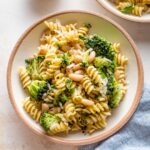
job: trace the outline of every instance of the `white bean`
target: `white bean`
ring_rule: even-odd
[[[74,81],[79,82],[83,79],[83,75],[72,73],[70,75],[69,73],[69,78]]]
[[[92,60],[94,60],[96,55],[95,51],[92,51],[88,57],[88,62],[90,63],[94,61]]]
[[[79,54],[77,50],[70,49],[72,50],[69,51],[70,55],[74,55]]]
[[[71,47],[67,45],[64,45],[61,47],[63,51],[66,51],[70,50]]]
[[[83,68],[80,64],[78,64],[74,66],[73,69],[74,71],[79,70]]]
[[[70,50],[69,53],[70,55],[74,55],[75,53],[75,51],[74,50]]]
[[[84,105],[89,106],[91,106],[95,103],[91,100],[85,99],[82,99],[81,103]]]
[[[73,61],[76,63],[80,63],[82,60],[82,56],[78,55],[74,55],[73,57]]]
[[[68,74],[74,72],[72,70],[75,65],[76,64],[72,64],[66,67],[66,71]]]
[[[78,74],[83,75],[84,73],[84,71],[82,70],[79,70],[75,71],[75,74]]]
[[[48,104],[44,103],[42,103],[42,112],[44,112],[48,111],[49,107]]]

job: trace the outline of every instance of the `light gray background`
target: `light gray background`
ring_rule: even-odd
[[[6,72],[8,60],[13,47],[19,37],[24,31],[28,27],[34,22],[44,16],[52,12],[63,10],[77,9],[93,11],[107,16],[114,20],[124,27],[132,37],[137,45],[139,49],[143,62],[145,74],[145,83],[150,83],[150,32],[150,24],[143,24],[131,22],[120,18],[116,17],[105,10],[94,0],[0,0],[0,82],[0,142],[0,150],[46,150],[50,149],[59,150],[74,150],[78,148],[76,147],[64,146],[52,143],[36,135],[24,125],[16,115],[10,103],[7,91],[6,82]]]

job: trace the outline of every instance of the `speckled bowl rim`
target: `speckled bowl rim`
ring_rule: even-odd
[[[135,44],[127,32],[119,25],[110,19],[106,17],[93,12],[86,11],[80,10],[72,10],[68,11],[62,11],[51,14],[41,19],[29,27],[21,36],[14,47],[10,56],[8,64],[7,73],[7,84],[8,92],[10,99],[11,102],[16,112],[23,122],[33,131],[37,134],[46,138],[51,141],[61,144],[72,145],[82,145],[89,144],[104,140],[116,132],[126,124],[127,122],[131,117],[135,111],[140,101],[140,100],[142,93],[143,84],[144,78],[143,74],[144,74],[141,60],[140,55],[137,48]],[[19,47],[28,34],[37,26],[45,20],[58,15],[68,14],[66,13],[82,13],[97,16],[95,17],[99,17],[109,22],[110,23],[116,28],[127,38],[131,45],[133,49],[137,60],[138,70],[138,84],[135,97],[134,96],[134,100],[130,109],[126,115],[122,117],[121,121],[114,127],[106,132],[94,137],[89,137],[88,139],[78,140],[71,140],[65,139],[61,137],[55,137],[47,135],[44,131],[40,131],[29,124],[29,122],[27,122],[18,110],[14,95],[13,96],[12,85],[12,79],[11,81],[12,73],[12,66],[14,59]]]
[[[104,5],[103,2],[100,1],[100,2],[97,0],[96,0],[98,4],[100,4],[104,9],[109,11],[111,13],[121,18],[131,21],[141,23],[150,23],[150,18],[148,19],[140,19],[140,16],[139,19],[137,15],[137,18],[131,18],[133,17],[122,13],[120,13],[116,12],[120,10],[115,9],[117,10],[114,11],[113,9],[109,9],[108,5],[110,4],[106,5]]]

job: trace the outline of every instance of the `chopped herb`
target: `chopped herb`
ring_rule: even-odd
[[[66,94],[65,93],[61,93],[57,95],[54,100],[54,105],[57,106],[59,105],[59,102],[63,104],[66,104],[64,103],[68,101],[68,98]]]
[[[86,40],[86,37],[81,35],[78,37],[82,40]]]
[[[85,68],[89,66],[88,62],[86,61],[82,61],[80,65],[80,66],[85,67]]]
[[[52,88],[50,89],[55,89],[57,87],[54,85],[49,86]]]
[[[62,58],[62,64],[66,65],[70,65],[70,58],[68,54],[69,53],[65,53]]]
[[[93,26],[89,23],[85,23],[85,25],[83,25],[89,29]]]
[[[51,65],[53,63],[49,62],[46,62],[47,65]]]
[[[74,93],[75,89],[76,88],[70,88],[72,89],[68,89],[68,90],[71,94]]]
[[[66,94],[62,94],[60,100],[61,98],[61,102],[64,104],[67,100],[68,102],[68,96],[67,98]]]
[[[131,4],[131,5],[125,7],[120,11],[123,13],[128,14],[132,13],[133,9],[134,9],[134,5]]]
[[[75,89],[73,88],[71,88],[71,86],[73,81],[71,79],[67,79],[66,82],[66,87],[69,93],[72,93],[70,94],[74,93]]]

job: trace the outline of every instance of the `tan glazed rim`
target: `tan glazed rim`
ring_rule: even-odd
[[[97,0],[96,0],[98,4],[100,4],[104,9],[109,11],[111,13],[124,19],[135,22],[142,23],[150,23],[150,18],[148,19],[141,20],[139,16],[139,18],[131,18],[133,17],[122,13],[117,13],[118,9],[117,11],[117,8],[115,12],[113,9],[109,9],[109,7],[105,5]]]
[[[135,111],[139,103],[141,95],[142,95],[143,82],[144,78],[143,73],[143,68],[140,56],[136,46],[133,41],[129,35],[121,26],[117,24],[113,21],[104,16],[97,14],[93,12],[77,10],[74,10],[70,11],[63,11],[51,14],[41,19],[28,28],[22,35],[17,42],[13,50],[9,59],[7,71],[7,84],[8,92],[10,99],[11,102],[14,108],[18,115],[29,128],[33,130],[36,134],[41,135],[49,140],[60,144],[73,145],[82,145],[89,144],[100,141],[105,140],[103,139],[107,138],[116,132],[126,124],[127,122],[131,117]],[[136,94],[134,98],[133,104],[128,112],[115,127],[111,129],[106,132],[94,137],[89,137],[88,139],[78,140],[67,140],[61,137],[55,137],[47,135],[43,130],[43,132],[38,130],[29,124],[19,112],[17,108],[17,106],[14,95],[13,96],[12,86],[12,82],[11,78],[12,72],[12,66],[14,59],[15,56],[19,47],[22,43],[23,41],[26,37],[34,28],[45,20],[58,15],[66,14],[68,13],[83,13],[93,15],[101,18],[111,23],[115,28],[119,29],[128,40],[130,43],[133,49],[137,60],[138,70],[138,84]]]

